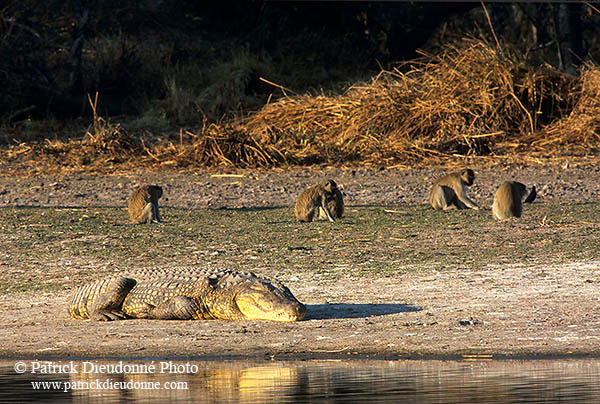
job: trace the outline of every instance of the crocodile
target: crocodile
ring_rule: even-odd
[[[210,270],[187,268],[174,270],[150,268],[130,273],[118,274],[78,287],[75,291],[69,306],[69,314],[76,319],[90,319],[102,321],[120,320],[130,318],[191,320],[208,319],[294,321],[302,320],[307,311],[305,305],[298,301],[287,287],[280,282],[262,277],[250,272],[240,272],[229,270]]]

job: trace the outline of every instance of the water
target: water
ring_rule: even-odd
[[[458,403],[600,403],[600,359],[504,360],[482,361],[410,361],[358,360],[276,361],[189,361],[149,360],[109,361],[88,360],[84,361],[55,360],[51,362],[30,359],[4,361],[0,362],[0,403],[16,402],[21,403],[109,402],[154,403],[172,402],[187,403],[413,403],[425,404]]]

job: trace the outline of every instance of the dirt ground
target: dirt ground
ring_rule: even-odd
[[[484,269],[426,270],[379,278],[367,276],[355,278],[323,279],[306,273],[281,279],[308,308],[307,320],[295,323],[203,321],[163,321],[131,320],[105,323],[70,319],[66,310],[69,294],[46,292],[0,295],[0,357],[100,357],[113,358],[239,356],[278,357],[341,357],[364,356],[393,357],[460,357],[464,355],[488,356],[600,355],[600,307],[600,253],[597,260],[556,265],[497,264],[492,262]],[[17,178],[0,178],[0,206],[122,206],[133,186],[146,181],[165,185],[165,206],[194,208],[290,206],[301,189],[319,178],[334,178],[344,190],[347,205],[380,205],[423,204],[428,190],[423,185],[441,174],[441,170],[381,170],[374,168],[350,169],[303,169],[239,172],[232,177],[209,171],[191,174]],[[584,168],[509,168],[497,172],[481,169],[470,195],[488,207],[495,189],[506,178],[537,185],[540,201],[587,201],[600,199],[600,170],[597,166]]]

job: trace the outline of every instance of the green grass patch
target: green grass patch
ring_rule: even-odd
[[[294,220],[291,207],[282,208],[198,210],[163,208],[162,213],[165,223],[158,225],[132,225],[128,223],[127,212],[120,208],[49,208],[13,207],[0,209],[0,293],[63,289],[98,278],[116,269],[125,270],[148,266],[201,266],[248,270],[276,277],[307,275],[325,279],[352,277],[392,277],[410,271],[453,270],[459,268],[484,268],[489,265],[542,264],[597,260],[600,237],[600,203],[540,204],[526,205],[523,218],[507,222],[493,221],[490,210],[439,212],[422,205],[391,208],[378,206],[349,206],[345,217],[333,223],[325,222],[299,223]]]

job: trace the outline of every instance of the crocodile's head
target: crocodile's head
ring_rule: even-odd
[[[306,313],[306,306],[297,300],[286,286],[277,281],[267,280],[251,276],[253,277],[236,277],[232,279],[223,279],[220,283],[217,294],[221,297],[212,302],[210,309],[211,314],[217,318],[223,318],[235,320],[247,319],[252,320],[291,321],[298,321],[303,319]]]
[[[252,319],[278,321],[295,321],[302,320],[306,313],[306,307],[296,299],[288,288],[278,282],[272,281],[269,282],[261,281],[259,282],[251,282],[236,294],[235,301],[238,308],[245,318]]]

